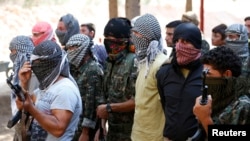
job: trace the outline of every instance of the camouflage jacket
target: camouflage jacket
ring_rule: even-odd
[[[136,71],[137,72],[134,62],[135,54],[133,53],[125,53],[126,55],[122,57],[124,58],[118,60],[115,62],[111,62],[107,61],[105,65],[106,67],[104,73],[104,92],[108,103],[117,103],[124,102],[132,98],[134,98],[135,92]],[[118,141],[121,140],[126,140],[131,137],[130,136],[132,130],[134,111],[132,112],[115,112],[109,113],[108,122],[109,128],[108,133],[107,140],[111,141],[112,140]]]
[[[201,52],[202,55],[209,51],[210,50],[210,46],[208,42],[204,39],[202,39]]]
[[[77,130],[76,133],[75,138],[77,141],[82,131],[82,126],[87,127],[91,129],[95,129],[97,119],[96,116],[96,110],[97,106],[103,103],[104,103],[104,96],[102,91],[103,79],[103,72],[101,68],[96,62],[96,61],[91,58],[84,64],[79,67],[81,68],[76,68],[75,66],[71,65],[70,67],[70,71],[76,82],[78,86],[81,95],[83,106],[83,112],[81,115]]]
[[[237,98],[239,99],[233,101],[221,112],[216,116],[212,117],[214,121],[214,124],[234,124],[232,125],[241,124],[250,124],[250,100],[249,96],[245,95],[240,96],[242,97]]]
[[[240,76],[241,78],[245,78],[247,80],[248,94],[249,96],[250,94],[250,56],[249,56],[244,60],[242,60],[242,71]]]

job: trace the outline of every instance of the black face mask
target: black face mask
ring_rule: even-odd
[[[211,95],[213,100],[212,109],[212,111],[213,115],[219,112],[227,106],[233,99],[235,97],[234,92],[235,79],[233,78],[229,78],[221,77],[217,78],[213,77],[207,77],[205,83],[207,84],[208,88],[207,93]]]
[[[51,75],[53,71],[56,67],[58,63],[59,62],[60,62],[59,57],[58,60],[38,60],[32,61],[32,70],[36,76],[39,82],[40,83],[39,88],[43,90],[44,89],[49,85],[52,80],[52,78],[49,78],[47,77]]]
[[[104,39],[104,43],[106,50],[108,54],[117,54],[124,50],[129,44],[129,39],[127,38],[122,38],[118,39]]]
[[[104,39],[104,43],[106,50],[108,54],[108,61],[113,62],[118,62],[126,55],[127,49],[125,48],[128,48],[129,44],[129,39],[127,38],[122,38],[120,39]]]

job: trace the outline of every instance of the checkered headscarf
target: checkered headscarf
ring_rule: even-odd
[[[70,51],[72,50],[67,50],[69,62],[73,65],[77,67],[79,67],[79,66],[83,59],[86,55],[87,54],[91,52],[91,48],[93,45],[93,43],[87,35],[81,34],[74,34],[69,40],[66,45],[66,49],[67,49],[72,46],[76,46],[77,48],[77,49]]]
[[[37,77],[40,83],[39,87],[41,90],[45,90],[55,82],[59,75],[70,78],[73,82],[76,84],[74,80],[71,76],[69,70],[69,66],[66,53],[65,51],[61,49],[59,45],[55,42],[50,40],[46,40],[38,45],[33,51],[31,58],[32,69],[34,73]],[[40,61],[35,61],[38,60]]]
[[[149,62],[152,62],[155,58],[158,53],[162,51],[162,45],[161,29],[158,21],[153,15],[149,14],[145,14],[138,18],[134,24],[134,27],[131,29],[141,34],[144,37],[139,39],[137,38],[133,38],[136,36],[132,36],[132,40],[134,44],[136,49],[136,53],[138,56],[139,61],[147,57]]]
[[[43,34],[38,37],[34,37],[33,35],[32,39],[35,46],[39,44],[41,42],[45,40],[51,40],[56,41],[53,31],[52,26],[47,22],[42,21],[38,22],[34,25],[32,29],[32,33],[41,33]]]
[[[135,31],[141,34],[142,36],[143,37],[139,37],[133,34],[131,35],[132,39],[132,41],[134,44],[136,49],[135,49],[138,61],[141,65],[146,63],[148,71],[150,66],[150,65],[154,60],[159,53],[162,52],[163,46],[162,47],[162,42],[161,29],[158,21],[153,15],[149,14],[145,14],[141,16],[135,21],[134,26],[131,31]],[[140,64],[138,67],[140,68]]]
[[[15,37],[14,37],[11,41],[9,45],[9,50],[11,50],[15,49],[17,51],[16,54],[10,54],[10,57],[13,63],[13,72],[14,70],[13,82],[14,84],[18,84],[19,83],[18,74],[19,69],[20,69],[26,60],[28,60],[31,54],[34,48],[33,42],[32,42],[31,38],[27,36],[20,35]]]

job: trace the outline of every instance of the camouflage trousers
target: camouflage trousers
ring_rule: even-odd
[[[131,138],[132,127],[132,123],[130,124],[109,124],[107,137],[106,138],[107,141],[132,141]]]
[[[122,133],[115,133],[117,134],[108,133],[107,138],[106,136],[106,141],[132,141],[130,135],[126,135]]]

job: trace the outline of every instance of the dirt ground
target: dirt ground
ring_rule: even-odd
[[[0,75],[0,141],[12,141],[14,133],[14,127],[10,129],[7,127],[7,123],[8,121],[11,117],[10,100],[10,89],[6,83],[5,83],[6,78],[4,74],[4,73],[1,72]]]

